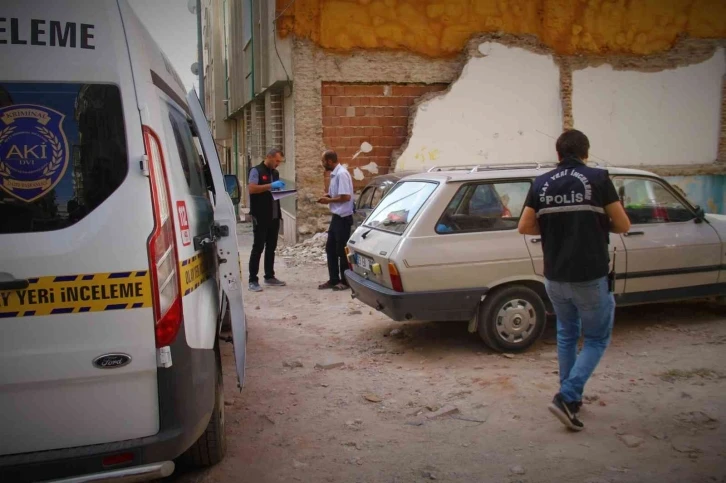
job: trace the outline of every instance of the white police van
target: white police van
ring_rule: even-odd
[[[236,235],[236,217],[207,124],[195,93],[186,94],[177,74],[124,0],[26,0],[0,3],[0,209],[0,481],[139,481],[168,476],[180,455],[196,465],[212,465],[224,457],[224,412],[219,333],[224,318],[232,326],[239,386],[243,387],[246,335]]]

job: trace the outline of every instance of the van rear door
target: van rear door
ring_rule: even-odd
[[[247,336],[246,321],[242,294],[241,273],[236,229],[237,219],[232,201],[226,190],[220,160],[203,111],[195,91],[190,91],[187,96],[188,103],[204,154],[208,164],[214,187],[214,224],[212,236],[217,252],[219,279],[222,289],[227,298],[230,313],[237,374],[239,388],[243,388],[245,377],[246,347]]]
[[[157,434],[159,419],[153,300],[149,269],[148,240],[154,229],[150,181],[138,168],[145,151],[129,58],[117,2],[110,0],[80,0],[72,2],[32,0],[21,2],[4,2],[0,22],[0,63],[4,66],[0,75],[0,415],[0,455],[14,454],[113,442]]]

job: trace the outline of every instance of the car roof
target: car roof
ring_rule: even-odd
[[[396,182],[401,179],[407,176],[421,173],[421,171],[411,170],[404,170],[406,171],[391,172],[391,173],[379,175],[372,178],[369,185],[379,185],[383,184],[387,182]]]
[[[436,166],[426,171],[405,175],[405,181],[415,180],[445,182],[445,183],[495,179],[532,178],[542,175],[556,168],[556,163],[529,163],[501,165],[476,165],[454,166]],[[631,175],[659,177],[655,174],[644,170],[598,165],[594,163],[588,163],[589,167],[605,169],[612,175]]]

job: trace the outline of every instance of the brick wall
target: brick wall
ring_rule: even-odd
[[[330,83],[323,82],[322,87],[322,107],[323,141],[326,148],[336,151],[341,162],[348,164],[352,175],[355,168],[367,165],[372,161],[378,165],[378,174],[387,174],[390,169],[392,152],[400,147],[407,140],[410,108],[423,94],[445,90],[448,84],[364,84]],[[354,160],[350,160],[365,140],[374,147],[371,153],[362,153]],[[363,180],[354,180],[356,191],[366,185],[374,174],[362,169],[365,176]]]

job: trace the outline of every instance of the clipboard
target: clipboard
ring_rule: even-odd
[[[294,190],[281,190],[271,191],[274,200],[279,200],[286,197],[293,195],[296,195],[297,191],[297,190],[292,189]]]

